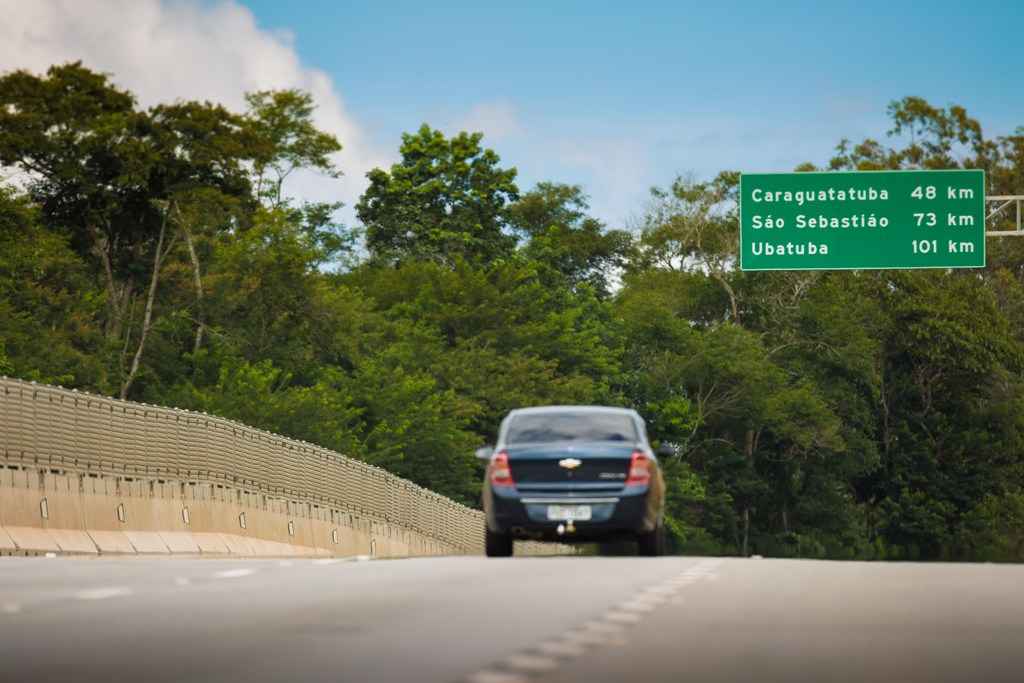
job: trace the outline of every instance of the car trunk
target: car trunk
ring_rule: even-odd
[[[519,491],[596,493],[601,492],[617,492],[623,488],[628,472],[632,454],[636,448],[636,444],[625,442],[572,442],[548,443],[508,446],[507,450],[513,478]],[[579,461],[578,465],[572,462],[562,462],[569,460]]]

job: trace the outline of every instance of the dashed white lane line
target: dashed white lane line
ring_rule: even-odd
[[[470,676],[466,679],[467,683],[524,683],[529,680],[525,675],[518,674],[507,672],[487,670],[482,670]]]
[[[174,580],[175,585],[180,587],[187,586],[191,584],[191,580],[185,577],[176,577]]]
[[[629,612],[618,612],[616,611],[607,613],[603,618],[609,621],[621,623],[638,623],[641,618],[639,615]]]
[[[213,575],[216,578],[238,578],[248,576],[254,574],[257,570],[250,568],[238,568],[240,569],[225,570],[217,572]]]
[[[508,657],[502,662],[506,667],[518,670],[532,672],[542,672],[554,670],[558,665],[558,661],[550,657],[526,654],[520,654]]]
[[[630,599],[618,605],[602,616],[600,620],[586,622],[581,628],[564,633],[560,638],[539,644],[530,649],[506,658],[492,668],[480,670],[464,679],[465,683],[525,683],[529,680],[525,674],[535,675],[557,669],[561,662],[584,654],[587,647],[600,646],[628,646],[625,629],[640,622],[645,614],[667,604],[678,605],[684,603],[684,598],[677,595],[681,589],[704,580],[716,580],[718,576],[716,570],[720,560],[705,560],[691,567],[677,575],[645,589]]]
[[[576,657],[584,654],[585,648],[580,644],[559,640],[555,641],[547,642],[538,645],[536,649],[544,654],[563,658]]]
[[[618,634],[624,632],[624,627],[618,624],[606,622],[607,621],[592,621],[584,624],[582,628],[587,631],[592,631],[606,633],[613,633]]]
[[[4,603],[0,609],[4,614],[16,614],[20,612],[22,608],[19,604],[15,603]]]
[[[648,601],[632,600],[619,605],[617,609],[633,612],[651,612],[655,610],[656,606]]]
[[[131,588],[115,586],[113,587],[107,587],[82,590],[75,593],[75,599],[88,601],[95,600],[100,600],[129,595],[132,593]]]
[[[686,577],[679,577],[671,580],[666,584],[678,588],[682,588],[692,584],[699,580],[697,577],[688,576]]]
[[[283,567],[291,567],[293,564],[293,562],[289,560],[281,560],[278,562],[278,566]]]
[[[581,630],[579,631],[572,631],[567,633],[563,636],[563,640],[570,643],[582,646],[594,646],[607,644],[610,639],[618,636],[602,632]]]
[[[319,566],[336,564],[342,562],[342,559],[332,558],[324,558],[320,559],[314,559],[311,564]]]

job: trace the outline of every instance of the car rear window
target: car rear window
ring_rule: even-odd
[[[551,412],[519,415],[513,418],[507,431],[506,442],[510,444],[551,442],[560,441],[636,441],[636,435],[633,421],[628,414],[607,412]]]

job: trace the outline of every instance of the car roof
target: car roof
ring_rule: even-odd
[[[526,414],[563,413],[571,412],[576,413],[619,413],[633,416],[637,415],[636,411],[629,408],[609,406],[577,405],[554,405],[550,406],[540,406],[515,409],[509,412],[509,417]]]

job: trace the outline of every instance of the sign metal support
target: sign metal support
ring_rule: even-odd
[[[1022,216],[1024,216],[1024,195],[999,195],[995,196],[986,196],[985,200],[986,204],[999,204],[986,215],[986,223],[988,223],[994,218],[1012,205],[1015,205],[1016,223],[1016,230],[1000,230],[986,231],[985,236],[990,237],[1017,236],[1024,236],[1024,230],[1022,230]]]

